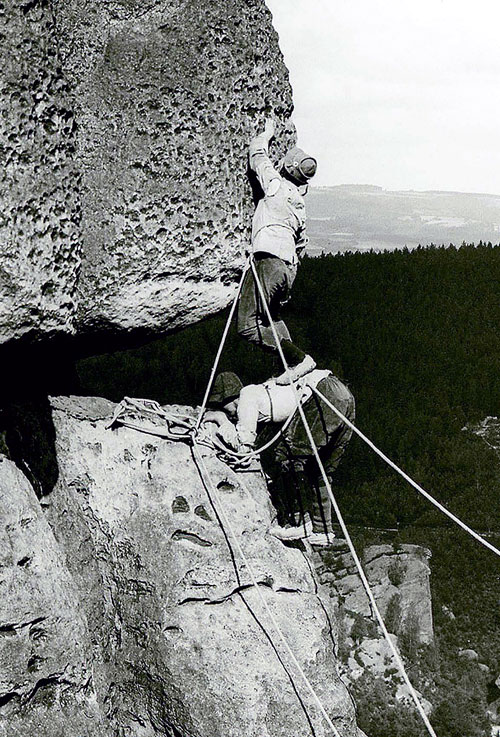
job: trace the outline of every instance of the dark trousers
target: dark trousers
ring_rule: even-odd
[[[257,254],[254,258],[255,266],[267,306],[287,361],[292,366],[296,365],[304,358],[305,353],[292,344],[288,328],[280,315],[281,308],[290,299],[291,289],[296,276],[297,267],[287,263],[277,257]],[[252,271],[249,269],[244,280],[239,300],[237,324],[238,334],[245,339],[268,350],[277,351],[276,343],[262,299]]]
[[[326,486],[312,451],[300,417],[297,413],[283,439],[274,448],[274,459],[277,467],[281,469],[281,486],[285,495],[285,516],[290,521],[298,511],[301,516],[306,511],[311,514],[314,531],[323,532],[331,529],[332,507]],[[330,484],[337,468],[351,438],[353,431],[314,394],[304,405],[304,411]],[[355,402],[350,390],[336,377],[330,376],[319,382],[317,389],[348,419],[353,423],[355,418]]]

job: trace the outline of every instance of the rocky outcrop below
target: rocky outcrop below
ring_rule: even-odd
[[[2,205],[0,217],[0,342],[41,340],[47,336],[157,333],[194,322],[226,305],[234,292],[234,284],[248,240],[253,196],[247,175],[247,143],[270,111],[282,122],[273,153],[278,158],[295,133],[285,130],[292,108],[290,85],[270,15],[263,0],[202,0],[135,0],[40,2],[7,0],[0,8],[2,71],[0,140],[5,162],[0,174]]]
[[[39,503],[20,471],[8,460],[1,462],[2,492],[1,534],[8,542],[2,562],[0,641],[3,661],[0,698],[0,728],[5,736],[34,734],[51,737],[63,734],[103,737],[120,734],[136,737],[288,737],[292,734],[323,736],[331,734],[275,631],[257,592],[262,595],[342,737],[359,737],[352,700],[337,671],[337,628],[312,572],[311,563],[301,551],[286,547],[268,533],[273,511],[261,473],[235,473],[205,448],[202,452],[217,492],[259,584],[257,591],[221,517],[217,501],[203,483],[187,443],[167,441],[126,428],[105,429],[115,405],[105,400],[72,397],[52,399],[59,477],[53,492]]]
[[[383,679],[395,689],[396,700],[409,701],[408,689],[401,678],[397,663],[372,614],[370,604],[345,541],[337,540],[329,549],[315,554],[315,564],[321,584],[329,593],[329,609],[339,626],[339,648],[341,655],[341,671],[348,682],[354,682],[365,675]],[[406,544],[398,546],[385,544],[366,546],[362,552],[362,563],[377,604],[394,643],[399,650],[415,650],[419,645],[433,643],[432,603],[429,580],[430,570],[428,563],[430,551],[419,546]],[[429,713],[433,706],[423,699],[425,707]]]
[[[486,416],[480,423],[469,425],[463,428],[466,431],[471,432],[479,437],[500,457],[500,419],[496,416]],[[488,686],[488,713],[491,723],[491,733],[492,737],[500,737],[500,674],[497,678],[490,682]],[[459,656],[476,661],[480,658],[477,653],[468,649],[465,649],[459,652]],[[479,663],[479,667],[487,672],[489,670],[485,664]],[[474,653],[473,657],[468,656],[467,653]]]
[[[489,691],[488,714],[492,724],[492,737],[497,737],[500,733],[500,674],[491,684],[490,682]]]

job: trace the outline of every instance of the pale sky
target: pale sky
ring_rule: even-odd
[[[301,0],[265,0],[273,15],[293,87],[295,107],[294,120],[298,131],[299,145],[317,158],[320,165],[314,183],[320,185],[351,183],[376,184],[388,189],[433,189],[500,194],[500,2],[495,0]]]

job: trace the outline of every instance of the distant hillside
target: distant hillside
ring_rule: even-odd
[[[459,245],[463,242],[498,242],[500,238],[500,195],[445,192],[388,191],[373,185],[342,185],[329,187],[311,188],[307,198],[308,220],[308,229],[311,242],[307,252],[313,256],[344,251],[390,250],[406,247],[411,248],[432,243],[439,245],[452,243]]]

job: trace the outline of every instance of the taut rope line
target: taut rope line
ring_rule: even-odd
[[[250,257],[248,255],[237,290],[225,327],[214,362],[201,406],[195,426],[195,430],[198,431],[204,414],[215,375],[224,346],[238,301],[239,296],[242,288],[243,282],[250,265]]]
[[[475,531],[445,507],[411,478],[387,456],[348,419],[318,390],[315,387],[313,390],[326,404],[331,409],[336,413],[338,417],[356,433],[373,450],[389,465],[422,495],[448,517],[479,542],[500,557],[500,550],[483,538]]]

